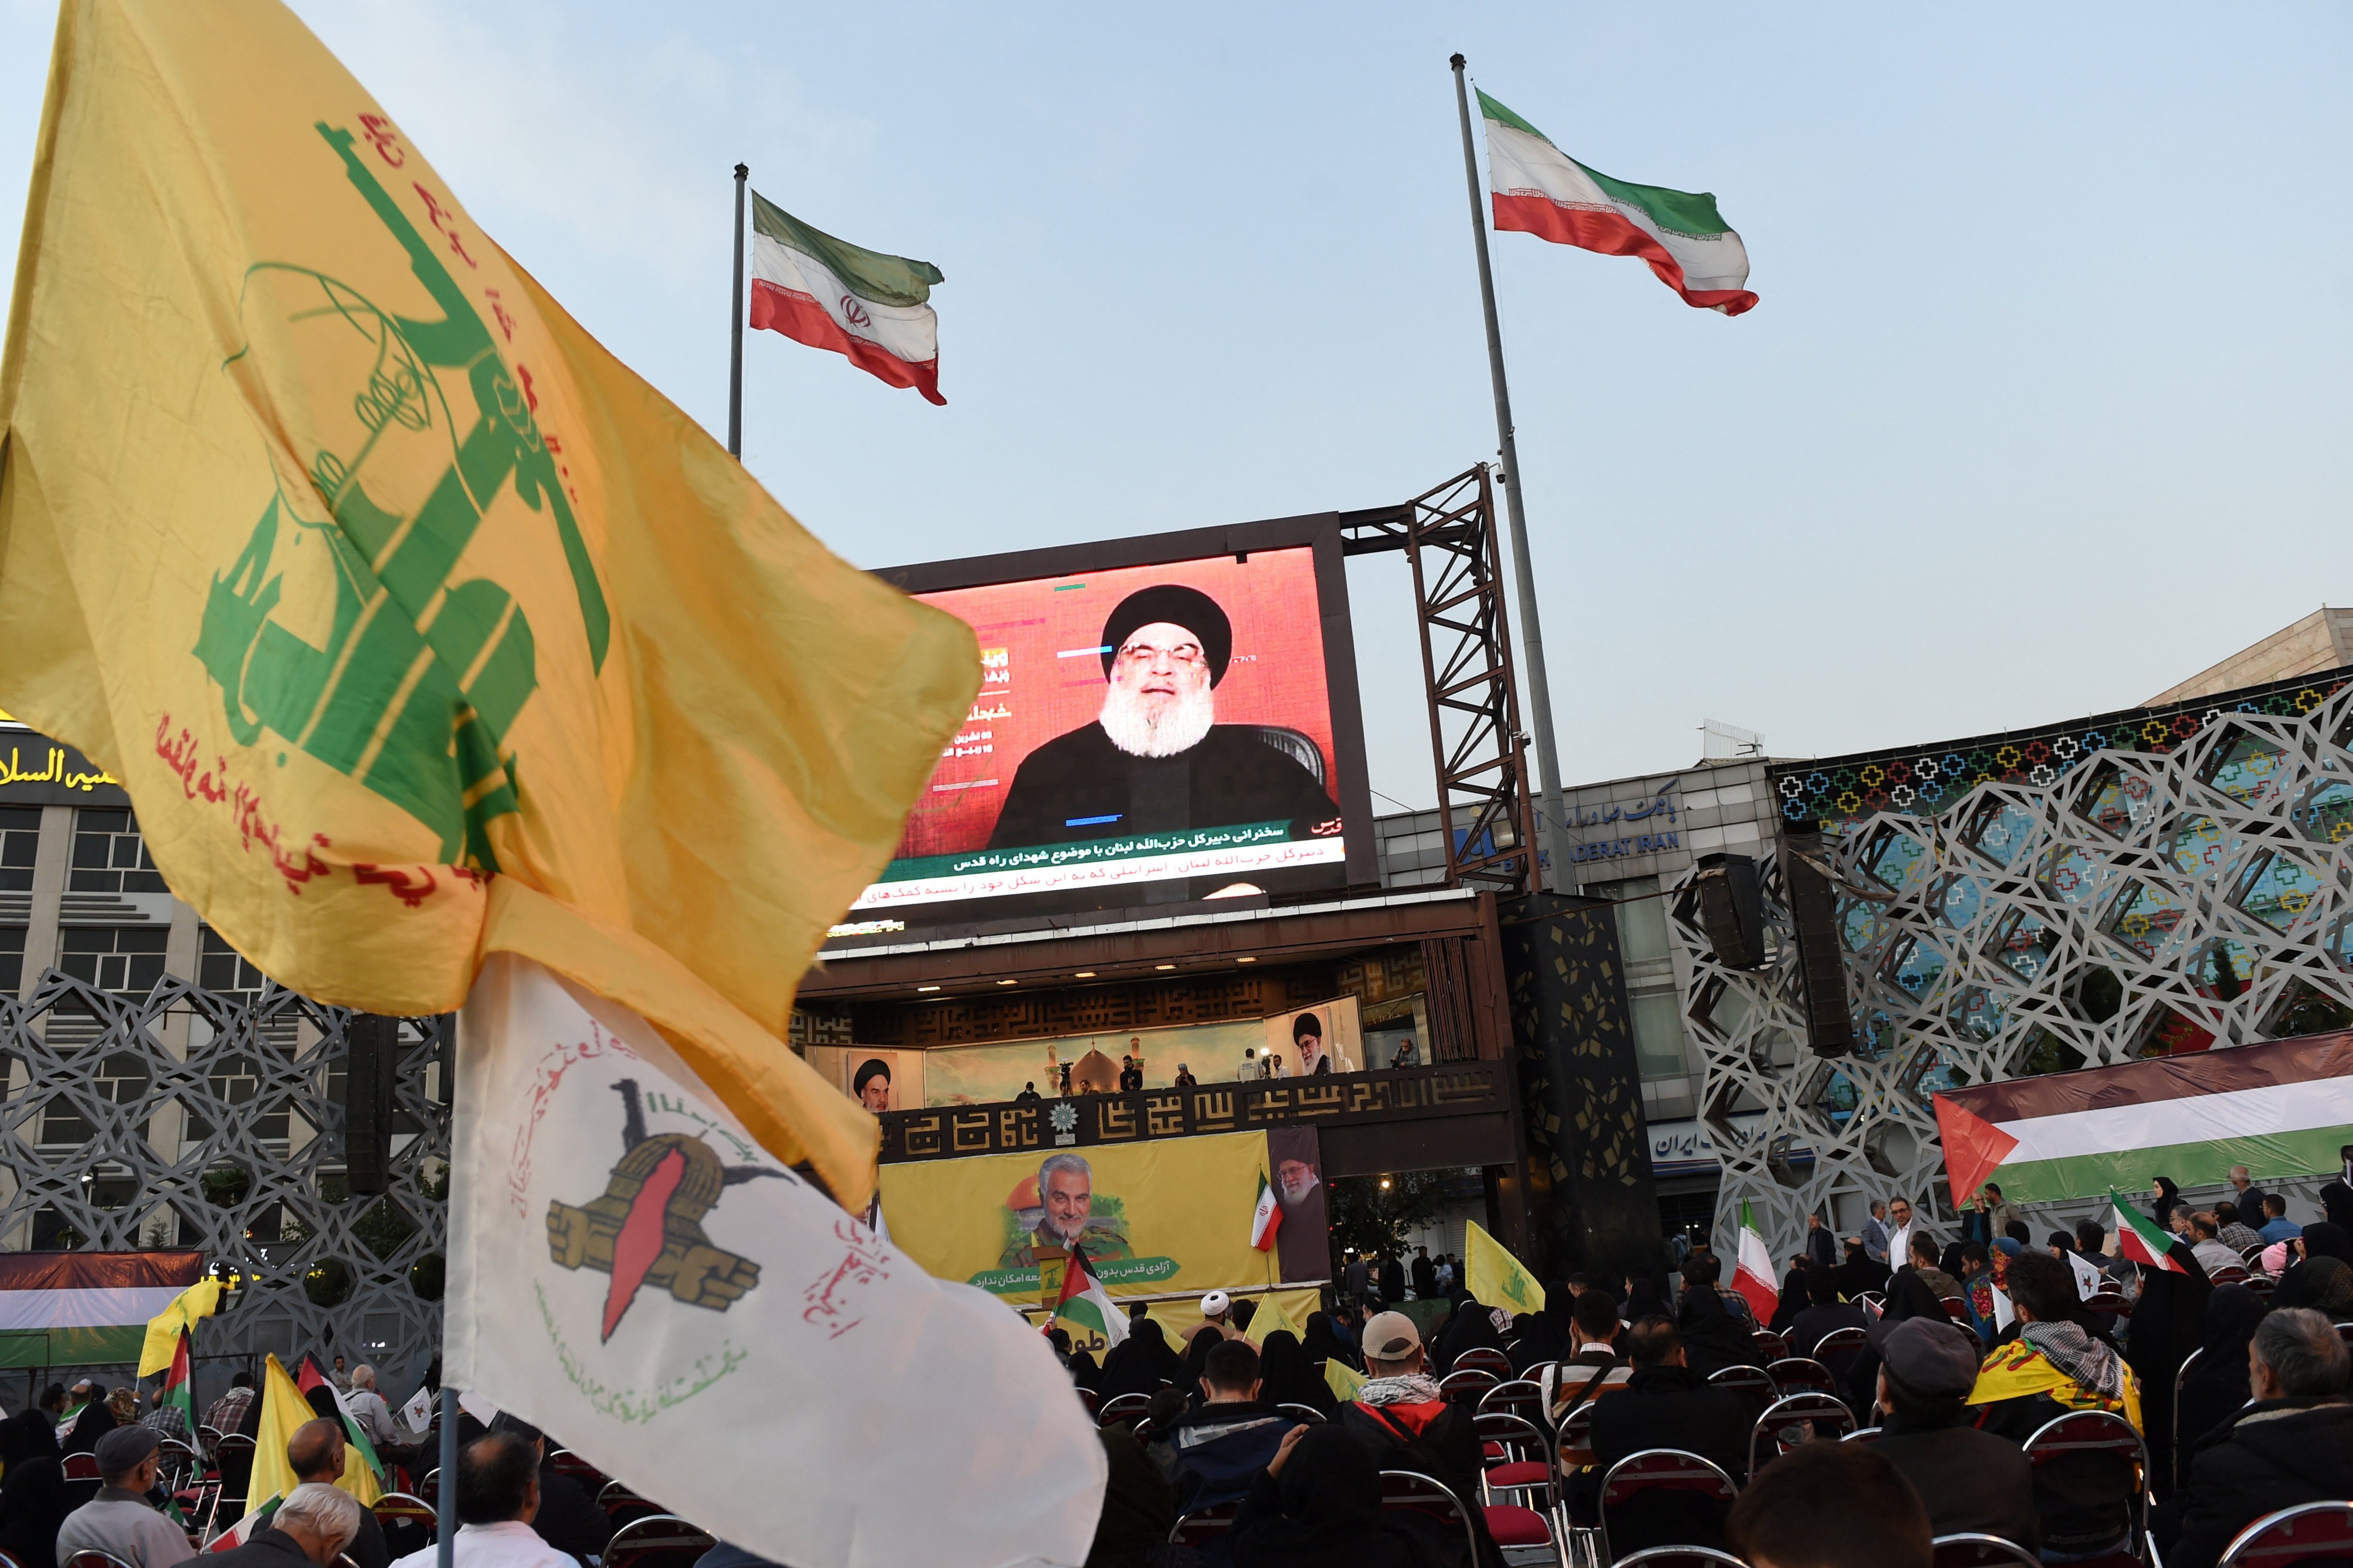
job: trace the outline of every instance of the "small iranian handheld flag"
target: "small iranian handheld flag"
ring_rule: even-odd
[[[748,319],[752,328],[776,330],[807,345],[842,353],[854,363],[893,386],[915,388],[934,405],[945,405],[937,388],[937,322],[927,302],[930,288],[944,279],[933,264],[864,249],[814,229],[753,192],[753,277]]]
[[[1744,288],[1750,268],[1743,240],[1722,220],[1713,195],[1631,184],[1599,174],[1567,155],[1527,121],[1482,91],[1478,95],[1487,135],[1494,228],[1533,233],[1546,240],[1612,255],[1639,257],[1689,304],[1736,315],[1755,307],[1758,297]]]
[[[1114,1348],[1128,1336],[1127,1320],[1119,1312],[1094,1273],[1082,1250],[1072,1247],[1052,1317],[1068,1319],[1072,1322],[1102,1333],[1110,1346]]]
[[[162,1405],[179,1409],[185,1419],[186,1431],[194,1434],[197,1426],[192,1391],[192,1362],[189,1334],[185,1327],[181,1330],[172,1363],[166,1372],[162,1402]]]
[[[2126,1204],[2113,1186],[2109,1193],[2112,1206],[2111,1226],[2117,1237],[2118,1252],[2126,1260],[2179,1273],[2188,1272],[2169,1253],[2174,1239],[2152,1220]]]
[[[1778,1291],[1769,1250],[1756,1226],[1749,1202],[1743,1200],[1734,1283],[1735,1289],[1747,1301],[1758,1325],[1771,1320],[1778,1307]]]
[[[1282,1215],[1275,1191],[1261,1172],[1259,1177],[1259,1189],[1251,1222],[1250,1243],[1253,1248],[1264,1252],[1273,1247],[1282,1224]]]

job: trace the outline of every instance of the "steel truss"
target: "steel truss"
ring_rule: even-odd
[[[1535,842],[1530,794],[1488,465],[1482,464],[1398,506],[1341,514],[1345,555],[1403,552],[1412,568],[1440,816],[1448,849],[1447,882],[1513,895],[1532,890],[1530,846]]]

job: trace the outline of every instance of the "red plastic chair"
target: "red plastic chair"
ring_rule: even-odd
[[[1972,1316],[1966,1301],[1958,1298],[1944,1298],[1941,1303],[1950,1320],[1962,1327],[1974,1329]]]
[[[2132,1303],[2121,1291],[2111,1289],[2102,1289],[2083,1300],[2083,1305],[2088,1310],[2128,1317],[2132,1310]]]
[[[2250,1276],[2243,1283],[2245,1288],[2268,1303],[2277,1288],[2278,1281],[2268,1276],[2257,1274]]]
[[[2309,1503],[2274,1511],[2249,1524],[2228,1544],[2217,1568],[2285,1568],[2307,1559],[2332,1560],[2353,1558],[2353,1502],[2330,1500]]]
[[[2340,1338],[2348,1344],[2353,1344],[2353,1322],[2339,1322],[2336,1326]]]
[[[58,1568],[134,1568],[134,1565],[111,1553],[97,1549],[88,1549],[74,1553],[61,1562]]]
[[[593,1498],[612,1479],[580,1456],[568,1449],[558,1449],[548,1456],[548,1464],[559,1473],[576,1482]]]
[[[1614,1464],[1604,1477],[1599,1495],[1603,1561],[1619,1561],[1608,1551],[1609,1520],[1612,1505],[1621,1508],[1638,1493],[1654,1490],[1680,1491],[1716,1500],[1728,1510],[1737,1495],[1733,1481],[1723,1470],[1698,1455],[1673,1449],[1647,1449],[1632,1454]],[[1646,1552],[1625,1560],[1630,1562],[1651,1557]],[[1691,1552],[1696,1548],[1662,1548],[1654,1550]]]
[[[1489,1502],[1498,1491],[1524,1494],[1540,1494],[1540,1506],[1548,1510],[1553,1500],[1554,1474],[1549,1456],[1550,1442],[1537,1423],[1509,1412],[1482,1412],[1475,1417],[1476,1430],[1489,1457],[1485,1461],[1482,1486]]]
[[[1091,1417],[1098,1412],[1100,1405],[1100,1398],[1093,1390],[1074,1385],[1074,1391]]]
[[[1466,1504],[1440,1481],[1418,1472],[1384,1470],[1380,1474],[1383,1491],[1383,1509],[1418,1512],[1459,1525],[1464,1533],[1468,1553],[1465,1562],[1478,1562],[1477,1533]]]
[[[658,1513],[635,1520],[617,1530],[606,1547],[601,1559],[604,1568],[692,1568],[693,1563],[716,1545],[716,1539],[681,1518]]]
[[[1767,1406],[1781,1396],[1773,1378],[1763,1369],[1741,1364],[1722,1369],[1709,1375],[1706,1381],[1712,1385],[1748,1396],[1759,1410]]]
[[[1778,1394],[1783,1396],[1802,1392],[1817,1392],[1833,1395],[1837,1392],[1835,1380],[1828,1368],[1811,1358],[1790,1357],[1776,1361],[1765,1370]]]
[[[434,1507],[417,1496],[398,1492],[380,1494],[372,1510],[395,1559],[420,1550],[438,1540],[438,1517]]]
[[[1510,1360],[1504,1352],[1490,1347],[1479,1347],[1464,1352],[1455,1360],[1449,1371],[1476,1370],[1487,1372],[1500,1381],[1510,1380],[1514,1374]]]
[[[1441,1394],[1451,1399],[1468,1394],[1475,1397],[1483,1397],[1485,1394],[1501,1385],[1504,1379],[1482,1368],[1459,1368],[1439,1381],[1438,1386]]]
[[[1752,1332],[1752,1340],[1759,1352],[1766,1356],[1767,1362],[1787,1358],[1790,1353],[1790,1346],[1786,1335],[1767,1330],[1757,1330]]]
[[[93,1456],[86,1451],[63,1456],[64,1500],[69,1508],[79,1508],[90,1502],[104,1484]]]
[[[2134,1549],[2147,1532],[2150,1473],[2146,1447],[2137,1432],[2123,1416],[2104,1411],[2073,1412],[2045,1424],[2026,1439],[2022,1449],[2031,1465],[2039,1467],[2064,1456],[2103,1452],[2114,1454],[2130,1465],[2133,1477],[2126,1500],[2127,1528],[2112,1553],[2081,1564],[2086,1568],[2137,1568],[2139,1559]]]
[[[1732,1568],[1746,1568],[1740,1559],[1715,1549],[1694,1546],[1661,1546],[1647,1549],[1618,1560],[1612,1568],[1716,1568],[1720,1565],[1728,1565]]]
[[[1175,1522],[1167,1538],[1170,1543],[1200,1550],[1229,1530],[1239,1507],[1239,1500],[1180,1515]]]
[[[2191,1351],[2179,1367],[2173,1386],[2173,1408],[2178,1413],[2183,1389],[2191,1368],[2200,1360],[2204,1352],[2202,1346]],[[2187,1474],[2192,1443],[2176,1443],[2174,1458],[2174,1483],[2177,1488],[2181,1486]]]
[[[1934,1568],[2042,1568],[2039,1557],[2004,1538],[1984,1533],[1966,1532],[1936,1538],[1932,1543]]]
[[[1541,1428],[1548,1425],[1541,1386],[1532,1380],[1516,1379],[1497,1384],[1481,1395],[1476,1408],[1479,1415],[1505,1414],[1519,1417]]]
[[[623,1482],[616,1480],[607,1484],[596,1496],[597,1504],[618,1531],[637,1522],[652,1518],[673,1518],[661,1507],[636,1493]]]
[[[1820,1338],[1812,1349],[1812,1358],[1828,1365],[1831,1357],[1848,1355],[1868,1348],[1868,1340],[1864,1329],[1849,1327],[1834,1330]]]
[[[1150,1396],[1137,1392],[1118,1396],[1103,1405],[1096,1416],[1099,1428],[1106,1428],[1115,1425],[1133,1426],[1143,1418],[1149,1409]]]
[[[2233,1284],[2243,1284],[2249,1277],[2249,1270],[2242,1267],[2226,1267],[2215,1270],[2210,1277],[2210,1281],[2212,1285]]]
[[[1855,1430],[1857,1424],[1852,1411],[1840,1399],[1820,1393],[1800,1393],[1777,1400],[1763,1412],[1753,1429],[1748,1452],[1750,1476],[1766,1463],[1808,1440],[1840,1439]],[[1773,1447],[1766,1459],[1759,1461],[1757,1449],[1769,1439]]]

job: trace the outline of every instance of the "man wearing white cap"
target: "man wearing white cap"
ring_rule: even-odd
[[[1427,1373],[1423,1344],[1413,1320],[1399,1311],[1379,1311],[1365,1322],[1360,1339],[1367,1376],[1353,1401],[1340,1408],[1340,1426],[1369,1450],[1378,1468],[1417,1471],[1435,1478],[1466,1500],[1482,1496],[1482,1450],[1472,1404],[1450,1402]],[[1480,1510],[1472,1510],[1482,1563],[1498,1560]]]

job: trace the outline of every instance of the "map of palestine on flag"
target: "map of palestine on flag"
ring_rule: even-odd
[[[1049,1346],[985,1294],[930,1279],[862,1228],[880,1129],[783,1043],[797,981],[830,924],[879,872],[981,675],[972,631],[832,556],[693,422],[607,353],[482,230],[405,130],[278,0],[66,0],[47,82],[0,380],[0,708],[79,749],[128,788],[153,858],[174,891],[271,978],[320,1000],[409,1017],[459,1008],[444,1374],[562,1436],[596,1467],[755,1554],[807,1568],[1082,1561],[1101,1503],[1106,1457]],[[267,1458],[311,1412],[282,1368],[271,1368],[254,1486],[283,1483]],[[127,1317],[132,1354],[169,1294]]]
[[[808,346],[837,352],[890,385],[914,388],[934,405],[946,403],[937,389],[937,317],[927,302],[931,287],[945,280],[933,264],[863,249],[805,225],[754,192],[750,326],[776,331]]]
[[[1530,232],[1550,241],[1612,255],[1639,257],[1688,303],[1737,316],[1754,307],[1759,300],[1745,287],[1750,267],[1741,237],[1722,220],[1713,195],[1687,193],[1617,180],[1587,167],[1562,152],[1530,123],[1482,91],[1477,93],[1487,135],[1491,195],[1495,229]]]

